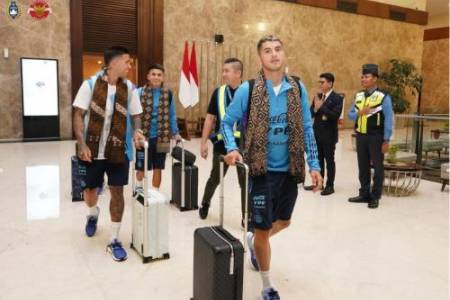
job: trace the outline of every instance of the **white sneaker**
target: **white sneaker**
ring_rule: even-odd
[[[144,191],[143,187],[138,186],[138,188],[137,186],[133,192],[133,197],[142,197],[143,199],[144,195]]]

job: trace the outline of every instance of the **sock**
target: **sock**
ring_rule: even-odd
[[[270,289],[268,288],[273,288],[273,285],[270,276],[270,271],[264,271],[266,272],[261,271],[260,273],[261,275],[263,286],[263,290]]]
[[[141,187],[142,189],[143,185],[143,180],[138,181],[140,180],[136,180],[136,187]]]
[[[248,247],[252,250],[254,251],[254,234],[252,232],[248,231],[247,233],[247,237]]]
[[[99,210],[97,206],[96,205],[92,207],[88,207],[88,216],[94,216],[98,217],[99,213]]]
[[[157,191],[159,191],[159,187],[154,187],[153,185],[153,189]]]
[[[115,240],[113,239],[118,239],[120,229],[121,225],[121,222],[112,222],[111,225],[111,241]]]

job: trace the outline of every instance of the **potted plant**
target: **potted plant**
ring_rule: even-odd
[[[431,130],[433,138],[435,139],[439,139],[440,135],[440,133],[448,133],[449,131],[449,121],[446,121],[441,129],[437,129]]]
[[[389,163],[395,163],[396,161],[396,155],[399,150],[399,146],[395,144],[389,147],[388,155],[387,159]]]
[[[391,96],[392,100],[393,109],[395,113],[402,113],[408,110],[410,104],[406,98],[406,92],[409,91],[415,96],[420,95],[422,87],[422,77],[417,73],[417,69],[412,63],[398,59],[389,59],[390,69],[386,72],[382,72],[380,76],[381,82],[381,87]]]
[[[432,130],[433,138],[435,139],[439,139],[440,135],[440,130],[438,129],[436,130]]]

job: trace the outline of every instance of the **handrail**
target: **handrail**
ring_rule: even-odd
[[[395,115],[396,118],[412,119],[429,120],[441,120],[445,121],[450,119],[450,115],[439,115],[442,116],[446,116],[444,117],[440,117],[437,115],[423,115],[405,114],[401,114],[399,115]]]

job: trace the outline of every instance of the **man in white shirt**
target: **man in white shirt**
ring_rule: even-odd
[[[143,138],[141,127],[141,120],[142,108],[138,97],[131,82],[125,79],[131,67],[129,51],[123,47],[116,46],[105,50],[104,55],[105,67],[103,71],[84,81],[78,92],[74,102],[73,127],[78,144],[78,157],[86,167],[86,185],[84,191],[84,198],[89,210],[85,230],[87,237],[92,237],[96,232],[99,213],[99,209],[97,205],[98,198],[96,190],[103,185],[104,174],[107,174],[109,187],[111,195],[110,208],[112,234],[110,243],[107,248],[115,261],[122,261],[127,259],[127,254],[118,238],[124,207],[123,185],[128,184],[129,162],[132,158],[131,134],[135,143]],[[131,122],[135,133],[132,134]]]

